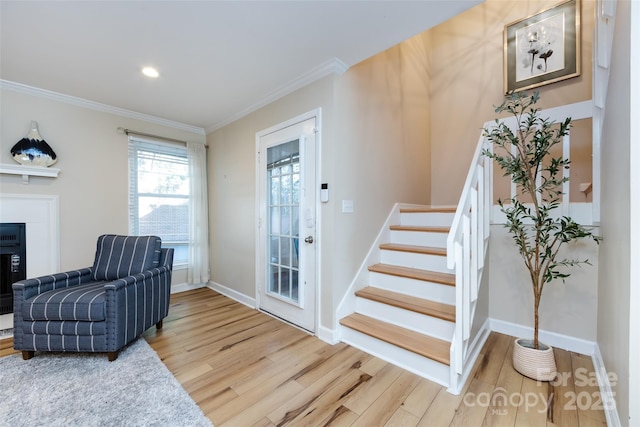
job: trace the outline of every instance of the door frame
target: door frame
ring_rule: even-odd
[[[255,289],[255,309],[284,321],[293,326],[317,336],[320,328],[321,264],[322,226],[320,194],[319,190],[321,179],[321,166],[322,124],[321,107],[312,110],[260,131],[256,132],[255,141],[255,227],[255,271],[254,275]],[[316,233],[314,245],[316,245],[315,256],[315,270],[314,274],[315,286],[314,319],[314,330],[310,331],[264,311],[260,310],[262,294],[262,288],[261,254],[260,249],[262,244],[261,240],[260,223],[262,213],[265,208],[260,193],[261,178],[260,169],[260,141],[263,136],[273,133],[309,119],[316,119],[315,139],[315,180],[316,184],[315,195],[315,203]]]

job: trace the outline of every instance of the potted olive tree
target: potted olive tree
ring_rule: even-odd
[[[533,293],[534,332],[533,339],[517,339],[514,346],[513,364],[516,370],[526,376],[541,381],[552,381],[557,373],[552,348],[539,342],[539,309],[542,293],[546,285],[557,279],[563,280],[569,276],[568,268],[582,264],[589,264],[588,260],[571,259],[558,256],[562,246],[577,239],[590,238],[598,242],[600,238],[592,234],[592,230],[577,223],[570,217],[557,215],[561,201],[563,184],[570,178],[563,176],[563,169],[569,167],[569,160],[562,157],[554,157],[551,153],[552,148],[562,142],[564,136],[568,134],[571,124],[571,117],[559,123],[540,117],[539,110],[534,107],[539,98],[539,93],[528,95],[522,92],[508,94],[502,104],[495,109],[496,113],[506,112],[515,118],[515,128],[511,128],[503,121],[496,119],[496,125],[483,131],[493,146],[493,152],[486,150],[482,154],[494,160],[517,187],[518,191],[508,204],[497,200],[506,218],[505,226],[511,235],[529,273],[528,287]]]

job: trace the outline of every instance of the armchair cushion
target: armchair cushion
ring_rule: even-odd
[[[22,305],[22,315],[24,320],[39,321],[105,321],[105,295],[104,282],[93,282],[92,284],[55,289],[39,294],[26,300]]]
[[[156,236],[133,236],[103,235],[98,238],[97,247],[93,268],[93,276],[94,280],[113,280],[133,275],[159,266],[160,261],[161,239]]]

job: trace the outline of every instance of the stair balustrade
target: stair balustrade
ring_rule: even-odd
[[[472,330],[476,305],[483,280],[483,273],[491,223],[504,223],[504,219],[498,206],[493,204],[493,163],[481,153],[484,149],[492,150],[492,146],[482,131],[479,139],[447,239],[447,266],[455,271],[456,281],[456,324],[450,351],[451,368],[450,385],[449,389],[453,392],[459,391],[468,375],[477,354],[479,343]],[[594,103],[590,100],[539,111],[540,117],[561,123],[568,116],[574,121],[593,117]],[[593,225],[592,213],[598,211],[596,205],[599,201],[594,198],[593,204],[580,203],[570,204],[570,190],[568,181],[564,185],[559,215],[570,215],[583,224]],[[571,132],[563,140],[563,157],[570,160]],[[514,131],[517,125],[514,117],[501,120]],[[495,125],[495,121],[485,122],[484,128],[488,129]],[[512,184],[510,197],[515,197],[517,188]],[[571,170],[565,169],[563,173],[568,177]],[[599,139],[599,135],[593,134],[594,140]]]
[[[447,267],[455,270],[456,282],[456,318],[454,334],[450,349],[450,379],[449,390],[455,393],[459,392],[467,377],[472,364],[473,354],[471,331],[481,282],[490,231],[490,221],[492,198],[492,175],[491,160],[481,154],[484,149],[491,150],[491,145],[485,136],[481,135],[476,148],[447,240]]]

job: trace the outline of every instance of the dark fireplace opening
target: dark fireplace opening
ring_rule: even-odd
[[[8,314],[13,312],[13,298],[12,283],[26,279],[26,231],[24,223],[0,223],[0,314]]]

